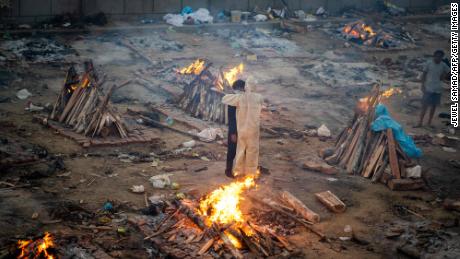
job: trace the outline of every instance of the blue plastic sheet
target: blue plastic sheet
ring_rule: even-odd
[[[184,15],[193,13],[193,11],[192,7],[188,6],[186,6],[182,9],[181,14]]]
[[[371,125],[371,129],[374,131],[382,131],[391,128],[393,131],[394,137],[398,142],[402,149],[406,154],[408,156],[412,158],[418,158],[422,156],[422,151],[418,148],[416,146],[412,138],[405,133],[401,125],[392,118],[391,117],[385,105],[379,103],[376,107],[375,112],[376,118]]]

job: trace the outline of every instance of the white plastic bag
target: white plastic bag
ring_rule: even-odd
[[[162,18],[166,21],[166,23],[170,24],[174,26],[180,27],[184,25],[183,24],[185,20],[184,16],[183,16],[179,14],[169,14],[171,13],[167,14]]]
[[[160,175],[152,176],[149,180],[152,184],[154,188],[157,188],[162,189],[170,186],[171,185],[171,181],[169,177],[173,174],[162,174]]]
[[[215,140],[217,137],[224,138],[224,136],[221,128],[209,128],[205,129],[196,135],[203,141],[207,141],[210,142]]]
[[[323,137],[329,137],[331,136],[331,132],[330,131],[326,126],[326,124],[325,126],[324,124],[320,126],[317,131],[318,136]]]
[[[24,100],[33,95],[26,89],[23,89],[19,91],[16,94],[16,95],[19,99]]]

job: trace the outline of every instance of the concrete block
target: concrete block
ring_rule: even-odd
[[[209,9],[208,2],[208,0],[183,0],[183,7],[188,6],[192,7],[194,11],[200,8],[204,8]]]
[[[35,0],[20,0],[20,16],[44,16],[51,15],[51,0],[43,0],[39,1]]]
[[[78,13],[79,11],[80,5],[80,1],[78,0],[52,0],[52,12],[51,10],[52,15],[56,15],[68,13]]]
[[[108,1],[104,0],[83,0],[83,4],[84,14],[88,15],[89,14],[93,14],[101,12],[103,12],[107,14],[123,14],[124,12],[124,0],[112,0]]]
[[[181,10],[181,0],[154,0],[154,12],[157,13],[179,13]]]
[[[153,11],[153,0],[125,0],[125,13],[128,14],[133,14],[152,13]]]

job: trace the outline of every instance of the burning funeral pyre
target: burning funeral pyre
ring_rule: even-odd
[[[403,41],[407,42],[414,43],[414,39],[406,32],[399,32],[392,30],[392,31],[381,29],[375,30],[368,24],[361,20],[360,20],[346,24],[340,31],[340,34],[347,40],[360,44],[371,47],[387,49],[390,48],[401,48],[403,44]]]
[[[325,158],[326,162],[333,164],[337,164],[342,167],[350,174],[357,174],[367,178],[371,178],[373,182],[382,182],[388,185],[390,189],[394,190],[411,189],[417,189],[423,187],[423,180],[419,179],[414,180],[406,177],[406,169],[417,165],[406,154],[395,139],[394,131],[389,127],[387,130],[375,132],[371,130],[371,124],[375,118],[375,111],[377,106],[383,98],[387,98],[401,91],[395,88],[391,88],[385,91],[381,91],[379,86],[375,86],[370,96],[361,99],[358,104],[355,113],[351,126],[345,128],[340,134],[336,142],[334,153],[330,156]]]
[[[64,85],[55,103],[49,119],[63,124],[68,127],[72,128],[74,132],[86,136],[92,137],[100,136],[105,137],[109,135],[115,135],[121,138],[126,138],[128,135],[128,130],[118,114],[115,108],[110,105],[109,100],[114,90],[122,86],[111,86],[104,95],[103,90],[104,78],[99,78],[91,61],[85,62],[85,70],[83,74],[79,75],[73,66],[68,70]]]
[[[241,203],[248,204],[260,213],[263,211],[277,214],[276,218],[284,218],[282,227],[299,224],[324,239],[324,234],[315,229],[313,224],[319,222],[319,215],[309,209],[299,200],[288,192],[284,191],[273,199],[268,197],[260,198],[253,192],[259,175],[256,175],[250,175],[218,188],[198,200],[186,199],[176,200],[166,208],[167,215],[152,229],[146,226],[140,226],[140,230],[145,234],[145,240],[151,240],[160,251],[174,258],[194,258],[198,257],[211,258],[220,258],[227,257],[242,258],[247,256],[258,257],[280,256],[284,255],[287,258],[297,252],[295,248],[284,236],[267,225],[263,224],[260,217],[254,213],[250,214],[242,212]],[[276,225],[276,219],[271,219],[269,225]],[[256,205],[264,206],[264,209],[256,209]]]
[[[184,87],[184,91],[179,100],[179,106],[186,112],[195,117],[205,120],[226,124],[228,119],[225,106],[221,101],[225,93],[231,92],[231,86],[244,71],[244,65],[242,64],[227,70],[219,69],[218,76],[214,76],[209,69],[213,64],[202,59],[198,59],[189,66],[175,71],[181,75],[193,75],[194,77],[192,81]]]
[[[17,244],[18,255],[17,256],[18,259],[35,258],[54,259],[58,257],[55,255],[54,244],[53,239],[50,233],[47,232],[43,237],[35,240],[19,240]]]

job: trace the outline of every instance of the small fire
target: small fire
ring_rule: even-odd
[[[385,98],[388,98],[396,94],[401,94],[402,92],[402,90],[397,88],[393,88],[393,87],[381,93],[381,96]]]
[[[345,35],[355,39],[360,39],[364,41],[369,39],[375,36],[376,34],[370,25],[366,25],[364,22],[360,21],[356,22],[353,22],[355,23],[345,25],[342,31]]]
[[[206,216],[208,221],[207,224],[211,225],[213,223],[225,224],[232,223],[242,223],[245,221],[239,206],[242,199],[241,194],[248,189],[255,186],[255,181],[257,174],[255,175],[249,175],[242,179],[220,187],[201,200],[199,207],[200,213]]]
[[[378,99],[376,103],[380,103],[380,102],[383,98],[386,99],[387,99],[394,95],[403,93],[402,92],[402,90],[397,88],[391,87],[390,88],[384,91],[379,93]],[[362,110],[363,111],[367,111],[369,107],[370,103],[369,102],[371,101],[369,97],[362,97],[364,98],[360,98],[358,104],[358,109]]]
[[[88,87],[90,84],[90,80],[88,75],[86,74],[84,74],[82,79],[80,83],[72,84],[68,90],[69,93],[73,92],[79,88],[79,87],[84,88]]]
[[[179,74],[188,75],[198,75],[202,72],[205,67],[205,60],[201,59],[197,59],[191,64],[187,67],[186,67],[175,71]]]
[[[31,240],[18,240],[18,247],[21,251],[21,254],[16,258],[20,259],[33,258],[38,258],[55,259],[55,257],[49,253],[48,249],[53,248],[54,244],[50,233],[46,232],[43,238],[35,241]]]
[[[243,73],[244,69],[244,65],[245,64],[241,63],[237,66],[232,68],[226,72],[223,73],[223,78],[220,78],[217,85],[222,91],[224,88],[224,79],[231,87],[236,80],[237,80],[239,75]]]

